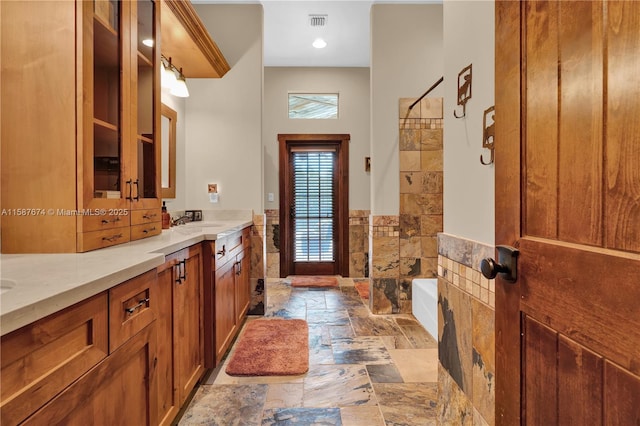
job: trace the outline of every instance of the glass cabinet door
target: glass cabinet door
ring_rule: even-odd
[[[122,97],[123,93],[122,80],[123,63],[122,16],[123,3],[118,1],[95,0],[93,4],[93,69],[83,77],[88,81],[93,78],[93,164],[93,198],[120,199],[126,197],[122,156],[123,149]]]
[[[158,170],[156,168],[159,162],[159,128],[157,128],[157,118],[160,114],[157,110],[156,87],[157,81],[155,64],[156,64],[158,50],[156,44],[159,33],[157,14],[158,3],[151,0],[140,0],[134,5],[137,27],[135,54],[137,65],[133,67],[132,72],[137,71],[137,76],[132,95],[137,97],[137,123],[133,123],[136,129],[135,140],[133,174],[135,195],[134,201],[149,199],[157,199],[159,204]],[[150,203],[144,207],[153,207]]]

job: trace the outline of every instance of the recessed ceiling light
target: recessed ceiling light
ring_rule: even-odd
[[[312,44],[314,48],[321,49],[325,47],[326,47],[327,43],[321,38],[316,38]]]
[[[142,39],[142,44],[149,47],[153,47],[154,44],[154,40],[152,39],[144,39],[143,41]]]

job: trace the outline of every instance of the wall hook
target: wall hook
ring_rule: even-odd
[[[483,140],[482,147],[490,150],[490,160],[487,162],[484,161],[482,153],[480,156],[480,162],[484,165],[489,165],[494,163],[494,147],[495,125],[495,111],[494,113],[495,106],[492,106],[484,111],[483,122]]]
[[[462,115],[458,115],[454,109],[454,118],[462,118],[466,116],[466,104],[472,96],[472,64],[469,64],[468,66],[462,69],[458,75],[458,89],[457,104],[462,106]]]

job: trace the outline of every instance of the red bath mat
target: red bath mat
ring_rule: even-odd
[[[338,287],[338,281],[336,277],[330,276],[291,276],[291,287]]]

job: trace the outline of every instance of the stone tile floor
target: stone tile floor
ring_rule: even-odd
[[[300,376],[256,377],[231,377],[224,373],[229,356],[214,370],[199,388],[179,421],[179,425],[334,425],[357,426],[400,425],[436,425],[438,344],[411,315],[372,315],[354,287],[353,279],[340,277],[340,288],[321,289],[291,288],[286,279],[267,279],[265,316],[306,319],[309,325],[310,364],[308,373]]]

